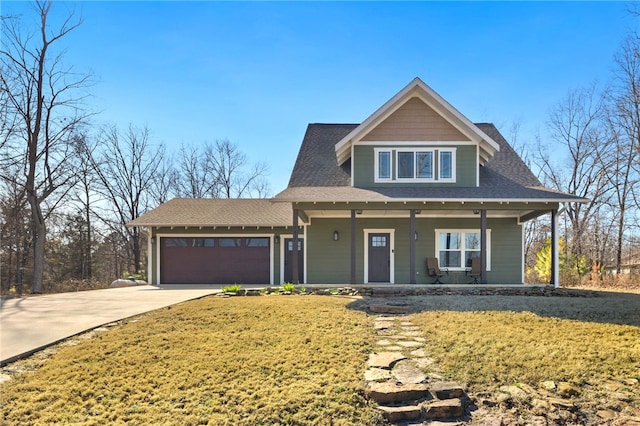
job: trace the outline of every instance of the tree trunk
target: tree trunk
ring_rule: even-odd
[[[33,294],[41,294],[43,289],[44,264],[45,260],[45,250],[46,228],[45,222],[38,199],[36,194],[30,193],[28,196],[28,200],[31,208],[32,216],[33,243],[34,251],[34,257],[32,291]]]

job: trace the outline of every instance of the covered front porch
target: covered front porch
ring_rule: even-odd
[[[302,269],[302,274],[292,273],[294,277],[303,276],[295,284],[302,282],[306,284],[348,283],[352,285],[433,285],[437,277],[431,275],[427,267],[427,258],[435,258],[440,269],[446,271],[437,284],[466,286],[477,283],[483,285],[523,285],[524,279],[523,222],[547,214],[552,216],[552,237],[554,249],[551,285],[558,286],[557,219],[558,203],[522,201],[469,202],[465,201],[339,202],[292,202],[292,230],[304,229],[304,260],[300,261],[298,256],[292,255],[294,271]],[[468,276],[473,258],[478,258],[479,272],[477,277]],[[292,239],[296,240],[300,237],[294,231]],[[294,249],[301,246],[293,242]]]

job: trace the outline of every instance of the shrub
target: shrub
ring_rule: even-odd
[[[239,284],[235,284],[231,285],[228,285],[224,287],[223,287],[222,291],[226,293],[236,293],[241,290],[241,285]]]
[[[295,290],[295,284],[289,283],[284,283],[282,287],[282,289],[286,292],[294,292]]]

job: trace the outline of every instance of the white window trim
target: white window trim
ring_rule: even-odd
[[[374,183],[405,183],[409,182],[414,183],[455,183],[457,180],[457,170],[456,163],[457,159],[455,147],[446,148],[427,146],[421,146],[417,147],[401,147],[393,149],[391,147],[379,148],[374,148]],[[422,178],[416,177],[418,169],[417,160],[417,152],[428,152],[432,153],[432,172],[433,176],[430,178]],[[413,153],[413,177],[407,178],[398,177],[399,166],[398,159],[398,153]],[[452,178],[441,178],[440,155],[443,151],[451,153],[452,161],[451,170],[452,174]],[[379,165],[380,167],[379,154],[382,152],[388,152],[390,156],[390,178],[379,178]]]
[[[440,241],[439,234],[442,233],[479,233],[482,231],[479,229],[435,229],[435,256],[438,260],[438,264],[440,264],[440,249],[439,245]],[[491,229],[486,229],[487,263],[487,271],[491,271]],[[448,267],[447,269],[450,271],[465,271],[467,267],[464,266],[460,267]],[[462,237],[462,242],[463,248],[460,248],[462,252],[466,251],[464,246],[466,239]]]
[[[392,182],[394,175],[394,167],[393,169],[394,158],[392,150],[388,148],[374,148],[374,182]],[[390,169],[389,178],[379,178],[379,165],[380,167],[379,158],[379,154],[383,152],[389,153],[389,159],[390,163],[389,165]]]
[[[438,161],[437,168],[438,182],[456,182],[457,173],[456,172],[456,151],[455,147],[450,149],[438,149],[437,152]],[[442,178],[441,158],[441,154],[447,152],[451,153],[451,178]]]

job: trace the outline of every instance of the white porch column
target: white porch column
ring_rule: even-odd
[[[551,222],[551,258],[551,284],[553,284],[554,288],[559,288],[559,251],[558,224],[558,210],[552,210],[551,214],[552,218]]]

